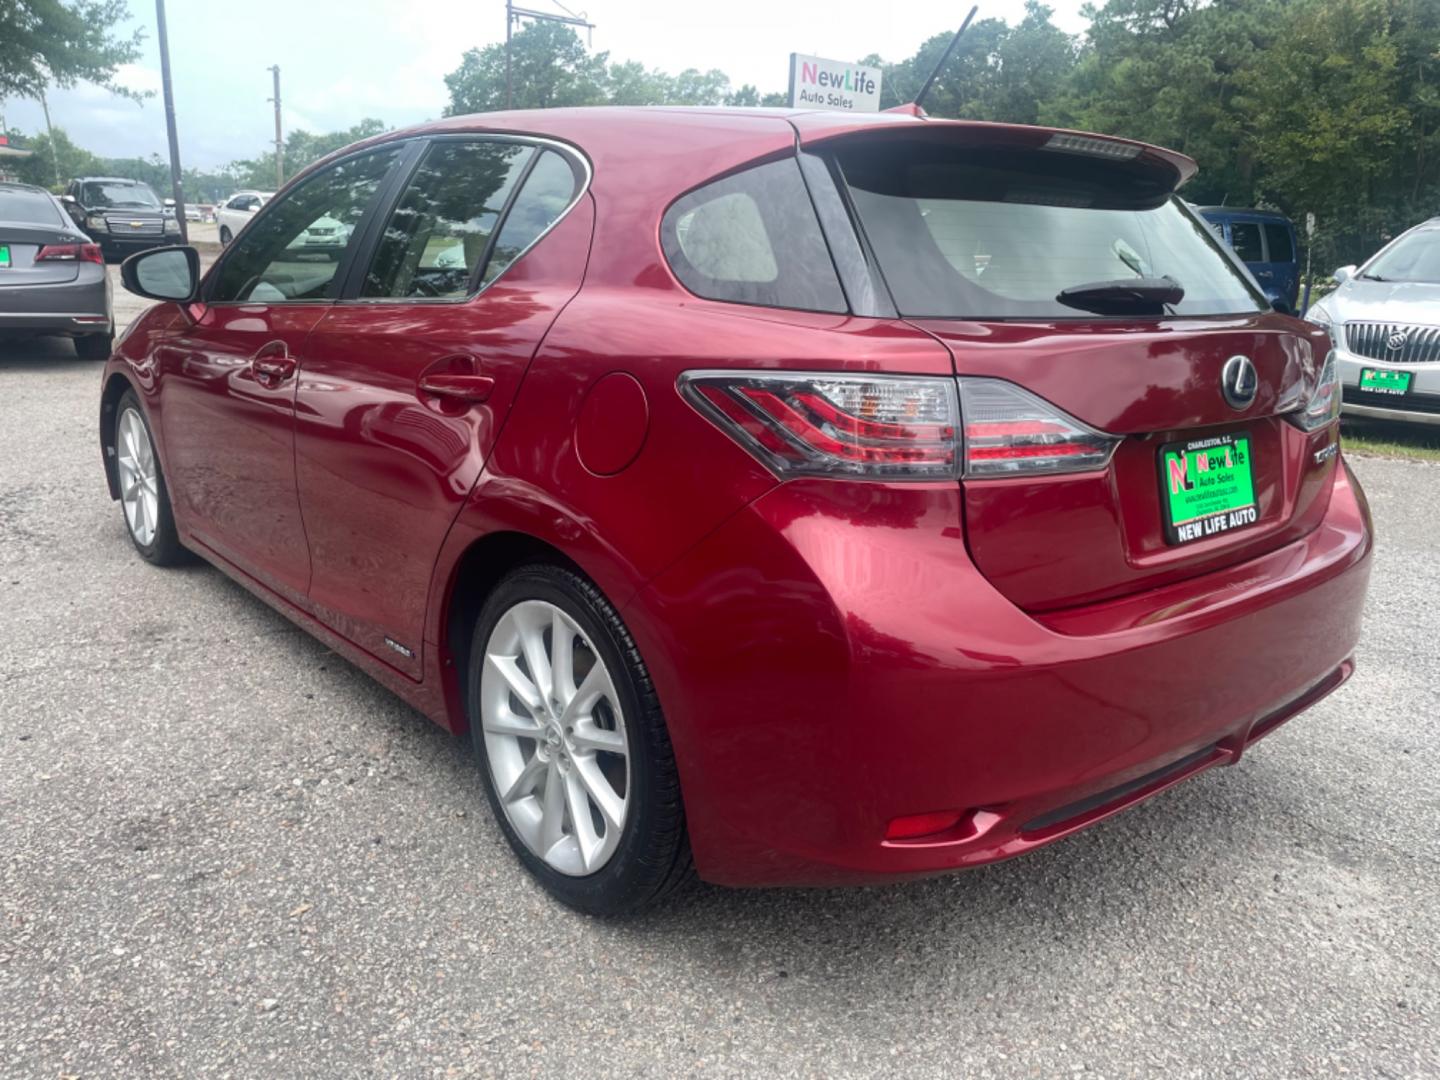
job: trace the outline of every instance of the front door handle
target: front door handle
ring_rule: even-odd
[[[474,374],[452,373],[436,373],[423,375],[418,382],[422,392],[456,401],[478,403],[486,401],[494,390],[495,380],[489,376]]]
[[[295,360],[289,356],[286,344],[282,341],[274,341],[262,346],[251,360],[251,367],[258,383],[268,388],[272,388],[294,374],[297,366]]]

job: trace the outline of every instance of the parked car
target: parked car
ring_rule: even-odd
[[[269,199],[273,197],[273,193],[254,191],[241,191],[221,203],[216,210],[216,220],[221,246],[227,246],[239,232]]]
[[[180,242],[180,228],[172,210],[167,210],[147,183],[122,178],[82,177],[71,181],[62,199],[76,225],[87,233],[101,248],[105,258],[118,258],[137,251]]]
[[[196,551],[474,747],[492,810],[517,857],[559,900],[591,913],[623,912],[657,899],[690,873],[731,885],[875,881],[975,866],[1038,848],[1243,752],[1350,676],[1373,545],[1366,501],[1338,451],[1339,390],[1324,331],[1274,311],[1210,231],[1171,193],[1196,171],[1190,158],[1139,143],[1041,128],[821,112],[560,109],[451,119],[373,139],[307,170],[260,212],[202,278],[194,249],[140,254],[122,267],[128,288],[163,302],[138,320],[107,369],[100,404],[104,468],[139,556],[160,566]],[[325,218],[350,229],[339,262],[295,260],[296,239]]]
[[[1273,211],[1207,206],[1197,209],[1248,267],[1272,302],[1281,302],[1292,313],[1298,310],[1299,270],[1298,247],[1293,223],[1282,214]]]
[[[1339,268],[1333,276],[1339,287],[1312,306],[1306,317],[1331,333],[1343,387],[1343,410],[1346,415],[1440,426],[1440,216],[1417,225],[1398,236],[1358,268],[1352,265]]]
[[[185,217],[188,222],[201,222],[204,217],[201,207],[193,204],[187,203],[185,207]]]
[[[78,354],[84,359],[105,359],[110,355],[113,333],[111,289],[99,247],[72,224],[59,201],[43,189],[16,183],[0,182],[0,332],[73,337]]]

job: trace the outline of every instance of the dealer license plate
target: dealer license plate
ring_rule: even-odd
[[[0,245],[0,269],[10,268],[11,264],[11,257],[9,245]]]
[[[1162,495],[1162,516],[1167,542],[1172,545],[1190,543],[1257,523],[1258,513],[1254,493],[1250,440],[1245,432],[1163,445],[1159,458]]]
[[[1361,369],[1359,387],[1364,392],[1386,395],[1400,396],[1406,394],[1410,387],[1412,373],[1408,371],[1372,369]]]

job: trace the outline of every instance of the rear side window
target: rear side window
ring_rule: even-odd
[[[489,284],[548,230],[572,202],[580,181],[570,163],[557,152],[546,149],[536,161],[511,207],[501,228],[482,276],[482,284]]]
[[[1260,227],[1257,223],[1243,222],[1235,222],[1231,224],[1232,246],[1241,260],[1248,263],[1264,261]]]
[[[1183,299],[1164,307],[1171,316],[1249,313],[1262,309],[1259,298],[1229,258],[1211,227],[1169,194],[1172,178],[1154,174],[1144,162],[1124,164],[1037,149],[954,145],[936,138],[903,142],[856,141],[835,153],[859,219],[902,316],[990,319],[1094,318],[1076,293],[1110,290],[1121,294],[1129,280],[1168,278],[1183,289]]]
[[[694,294],[710,299],[768,307],[829,312],[846,312],[846,302],[797,162],[791,157],[719,179],[675,201],[662,220],[662,241],[667,261],[682,284]]]
[[[48,195],[37,193],[0,191],[0,222],[5,222],[51,226],[61,226],[67,224],[58,211]]]
[[[1270,262],[1292,262],[1296,259],[1290,230],[1284,225],[1267,223],[1263,226],[1268,250],[1268,257]]]

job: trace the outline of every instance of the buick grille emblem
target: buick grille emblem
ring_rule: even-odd
[[[1221,381],[1221,388],[1224,399],[1234,410],[1244,410],[1252,404],[1256,396],[1258,388],[1258,376],[1252,363],[1247,357],[1238,355],[1227,360],[1222,370]]]
[[[1408,336],[1405,331],[1391,333],[1387,339],[1387,345],[1390,350],[1397,351],[1403,348],[1407,341]]]

